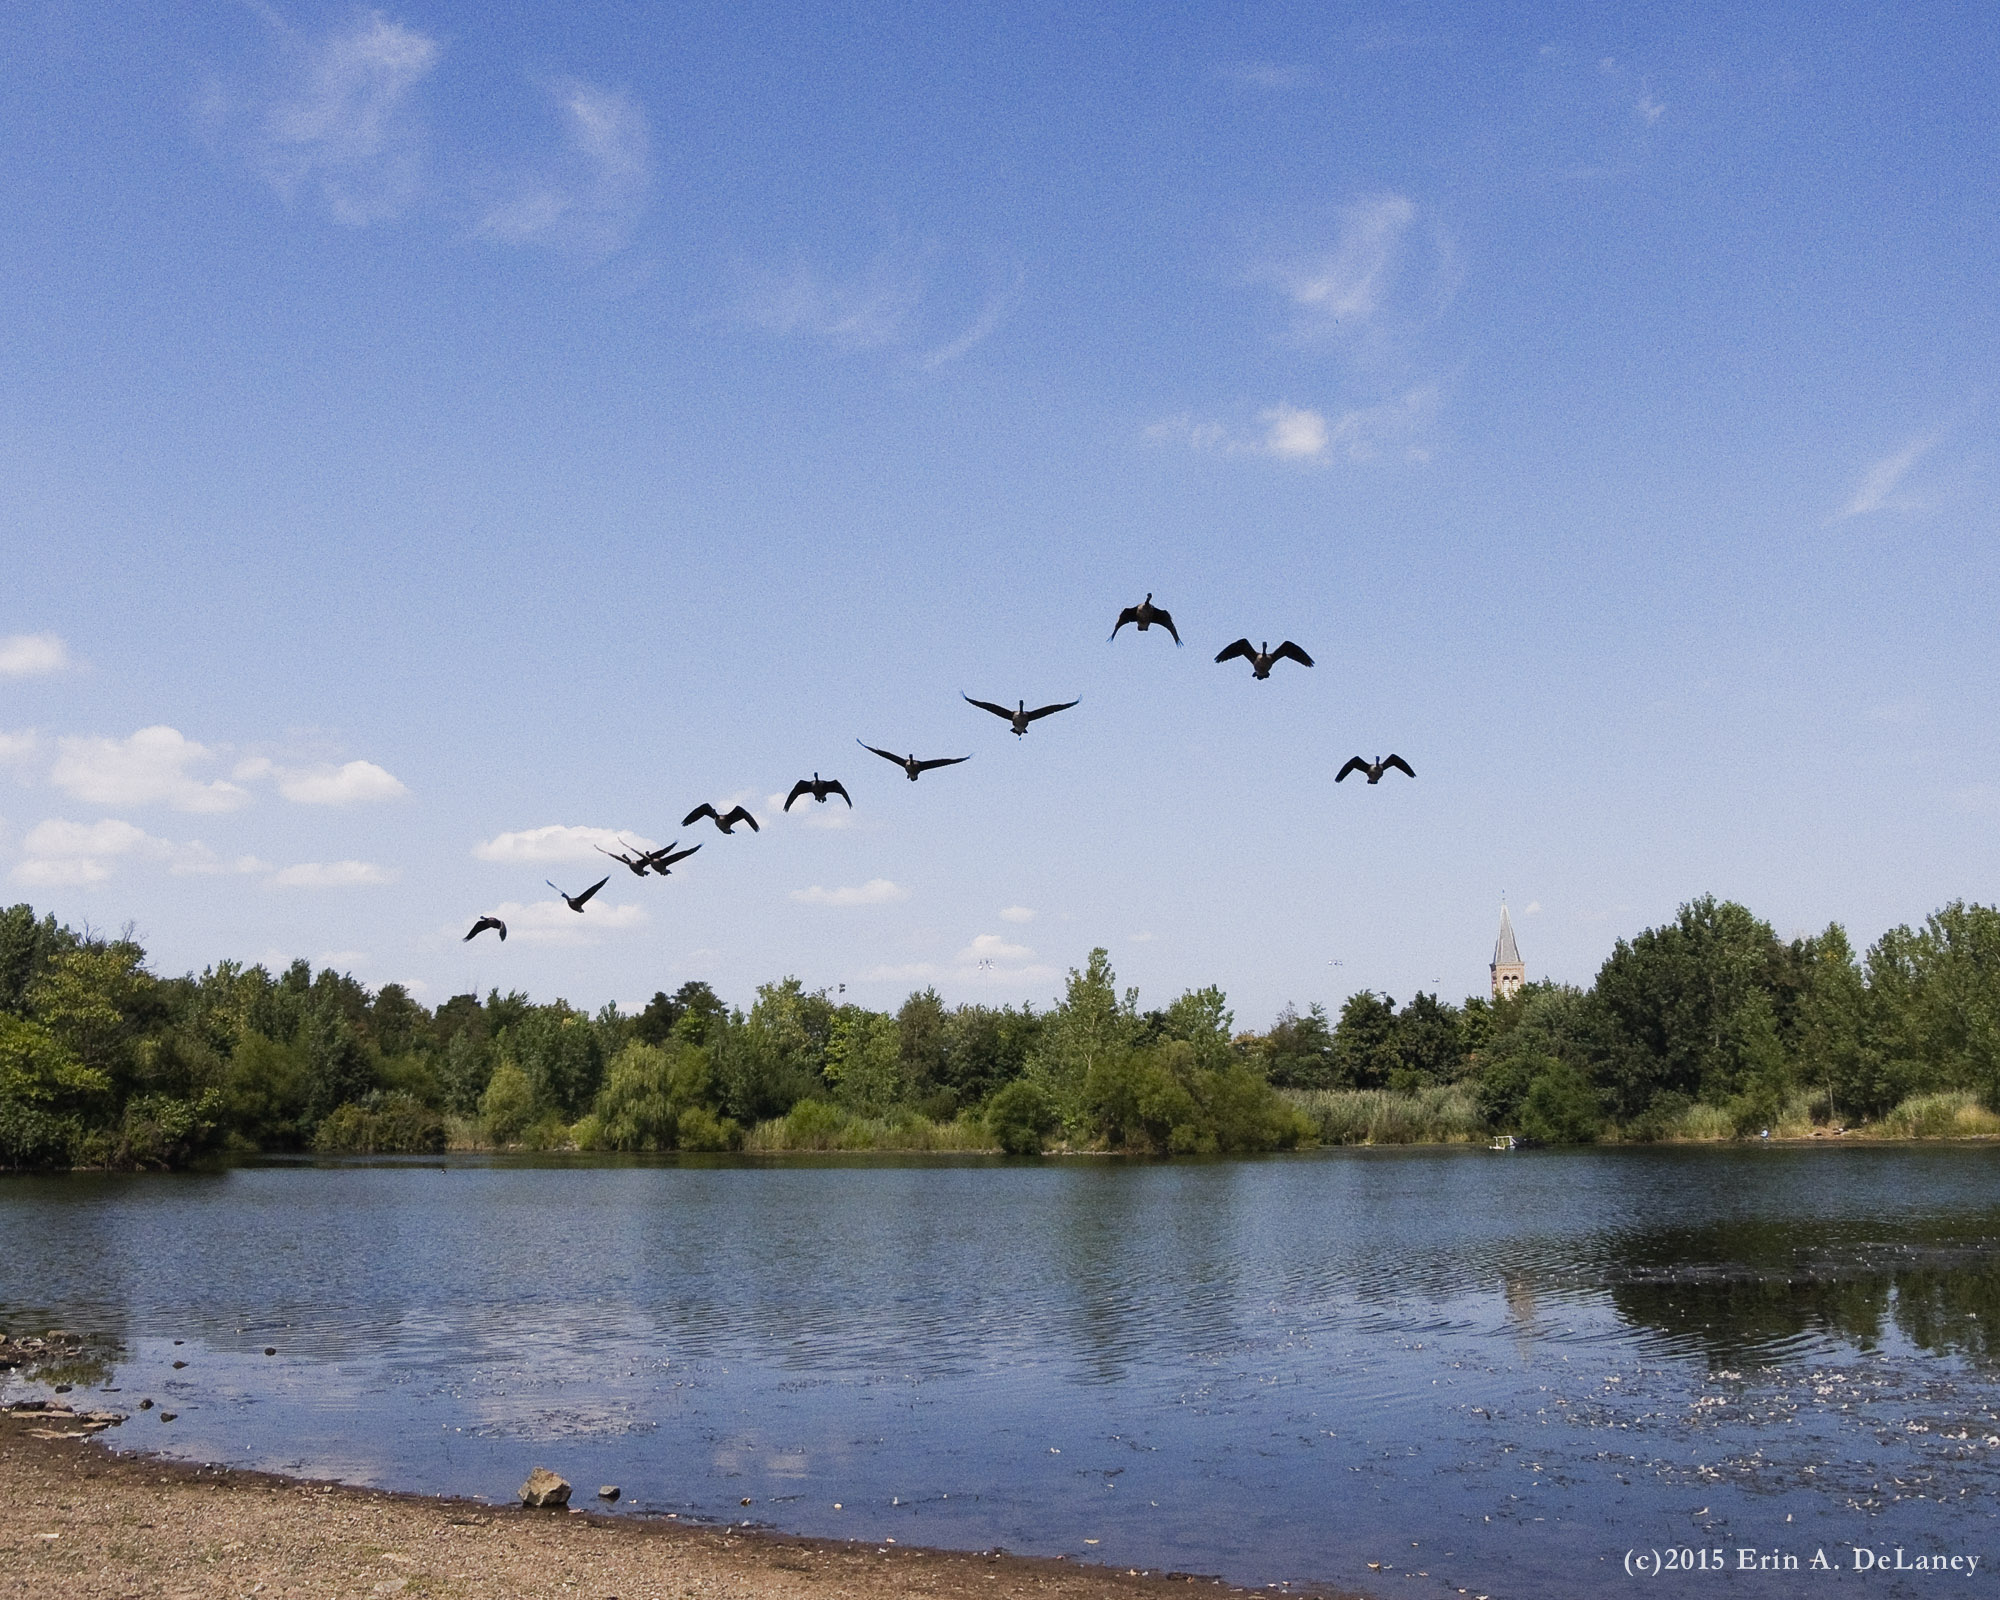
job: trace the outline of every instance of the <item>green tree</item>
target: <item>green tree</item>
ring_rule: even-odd
[[[1064,1000],[1046,1017],[1026,1069],[1044,1089],[1064,1122],[1081,1133],[1087,1131],[1088,1114],[1085,1087],[1093,1067],[1130,1050],[1138,1030],[1136,990],[1128,990],[1121,1002],[1106,949],[1092,949],[1084,970],[1070,969]]]
[[[1357,1089],[1383,1088],[1402,1062],[1397,1050],[1395,1005],[1392,998],[1364,990],[1353,995],[1344,1003],[1333,1033],[1332,1060],[1335,1087]]]

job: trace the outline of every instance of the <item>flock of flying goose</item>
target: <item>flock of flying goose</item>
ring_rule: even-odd
[[[1214,659],[1218,664],[1241,658],[1251,664],[1254,680],[1268,679],[1276,663],[1289,660],[1311,669],[1313,658],[1296,643],[1285,639],[1273,650],[1266,639],[1254,648],[1246,636],[1224,647]],[[621,840],[622,852],[594,847],[638,876],[668,876],[673,865],[703,848],[698,844],[678,850],[678,839],[653,851],[641,851]],[[1080,704],[1075,700],[1028,709],[1023,698],[1013,708],[963,695],[967,703],[1007,721],[1016,737],[1023,737],[1031,723]],[[1154,605],[1150,591],[1141,603],[1121,610],[1111,640],[1129,623],[1142,633],[1158,625],[1180,646],[1182,642],[1169,611]],[[708,818],[723,834],[733,834],[738,823],[760,832],[758,819],[740,804],[723,813],[705,801],[683,817],[682,828]],[[1393,753],[1372,761],[1358,755],[1350,758],[1335,776],[1338,783],[1357,771],[1373,786],[1391,769],[1415,778],[1414,769],[1399,755]],[[787,813],[802,796],[821,804],[836,794],[852,809],[852,798],[839,780],[821,777],[816,770],[811,778],[796,781],[783,805]],[[971,760],[971,756],[920,759],[914,754],[903,755],[856,740],[865,749],[902,769],[912,784],[925,772]],[[583,913],[589,901],[609,882],[609,874],[573,896],[545,878],[572,912]],[[508,928],[502,919],[487,914],[478,918],[463,937],[466,942],[491,929],[505,942]]]

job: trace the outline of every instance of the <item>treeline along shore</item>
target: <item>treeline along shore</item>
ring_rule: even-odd
[[[1240,1031],[1219,988],[1191,990],[1161,1009],[1142,1009],[1098,949],[1052,1008],[944,1004],[933,989],[912,993],[894,1013],[871,1011],[787,979],[762,985],[746,1011],[691,981],[632,1015],[507,994],[459,995],[430,1010],[394,982],[376,990],[299,961],[280,973],[223,960],[196,976],[155,976],[137,942],[76,932],[22,904],[0,913],[0,1168],[167,1168],[261,1152],[435,1153],[450,1149],[763,1152],[849,1150],[1119,1151],[1155,1155],[1255,1152],[1326,1143],[1468,1142],[1509,1134],[1547,1143],[1826,1136],[1984,1137],[2000,1130],[2000,908],[1955,902],[1856,955],[1840,925],[1787,943],[1743,906],[1706,897],[1683,906],[1672,922],[1618,942],[1589,989],[1542,982],[1500,1001],[1354,993],[1335,1017],[1286,1007],[1265,1032]]]

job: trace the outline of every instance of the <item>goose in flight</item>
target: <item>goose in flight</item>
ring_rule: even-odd
[[[490,929],[497,930],[500,939],[503,943],[507,937],[507,928],[505,922],[496,917],[487,915],[476,920],[471,929],[463,938],[463,942],[469,942],[481,933]]]
[[[822,780],[815,770],[811,780],[802,779],[795,783],[784,804],[783,810],[788,813],[792,806],[802,795],[810,794],[816,803],[824,803],[831,794],[838,794],[852,810],[851,798],[838,779]]]
[[[702,817],[712,818],[723,833],[733,833],[734,826],[738,821],[748,823],[754,833],[761,830],[753,815],[740,804],[727,813],[719,813],[711,803],[704,803],[690,812],[683,820],[682,826],[689,826]]]
[[[555,890],[573,912],[581,914],[589,900],[609,881],[608,876],[601,879],[577,895],[572,896],[563,891],[550,880],[544,880],[551,888]]]
[[[673,864],[690,856],[701,848],[700,844],[678,852],[674,848],[676,841],[649,853],[642,858],[647,866],[657,875],[664,877],[670,875],[670,869]]]
[[[1334,781],[1339,782],[1351,773],[1360,772],[1366,775],[1368,784],[1373,785],[1379,782],[1386,771],[1393,768],[1413,778],[1416,774],[1406,761],[1394,753],[1371,762],[1359,756],[1352,757],[1341,769]]]
[[[622,838],[618,842],[634,854],[626,854],[607,850],[600,846],[592,846],[610,858],[628,867],[634,874],[642,877],[646,875],[651,865],[651,856],[644,852],[637,851],[637,847],[628,845]]]
[[[857,739],[862,747],[904,769],[910,781],[915,783],[923,772],[969,760],[971,756],[958,758],[938,758],[920,762],[914,755],[899,756],[887,750],[871,746]]]
[[[1025,706],[1025,700],[1018,701],[1016,709],[1011,711],[1001,705],[972,698],[962,692],[962,696],[970,704],[1007,720],[1017,738],[1023,736],[1029,724],[1036,720],[1080,704],[1080,700],[1049,705],[1030,711]]]
[[[1152,595],[1150,591],[1139,605],[1126,607],[1119,613],[1112,638],[1128,623],[1136,624],[1138,631],[1143,632],[1156,624],[1165,628],[1173,638],[1178,648],[1182,644],[1169,611],[1152,605]]]
[[[1261,648],[1253,649],[1247,638],[1241,638],[1220,651],[1215,659],[1218,664],[1239,657],[1250,661],[1253,667],[1253,679],[1260,680],[1268,678],[1273,667],[1279,660],[1290,659],[1310,668],[1314,665],[1312,658],[1301,648],[1289,640],[1285,640],[1274,650],[1270,649],[1266,640]]]

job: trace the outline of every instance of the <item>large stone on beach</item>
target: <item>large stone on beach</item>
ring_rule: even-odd
[[[536,1467],[519,1489],[519,1494],[523,1505],[533,1508],[561,1508],[567,1505],[571,1492],[571,1485],[559,1475],[545,1468]]]

